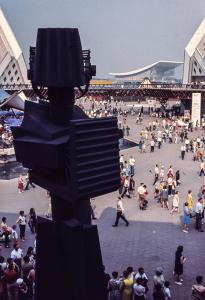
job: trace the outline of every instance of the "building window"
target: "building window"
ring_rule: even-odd
[[[13,82],[13,77],[12,78],[11,76],[10,81]]]
[[[17,77],[17,81],[19,81],[20,77]]]
[[[197,62],[196,61],[194,62],[195,66],[197,66]]]
[[[202,72],[200,68],[199,67],[199,72],[201,75]]]
[[[4,83],[7,79],[6,76],[5,78],[4,76]]]
[[[196,75],[196,69],[194,67],[194,72]]]
[[[8,75],[12,74],[11,73],[10,69],[8,72]]]
[[[16,69],[15,74],[16,76],[18,72],[18,71]]]
[[[15,66],[15,62],[12,66],[13,70],[14,69],[16,65]]]

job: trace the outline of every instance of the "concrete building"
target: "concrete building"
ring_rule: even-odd
[[[199,26],[187,45],[185,49],[184,56],[184,60],[183,79],[183,83],[186,84],[193,82],[204,82],[205,80],[205,19],[204,19]]]
[[[169,61],[159,61],[154,63],[138,69],[132,71],[121,73],[110,73],[108,74],[113,76],[117,79],[128,80],[141,80],[145,78],[146,77],[150,79],[151,81],[166,82],[175,81],[175,69],[183,64],[183,62]]]
[[[23,55],[22,51],[16,39],[14,34],[5,17],[3,12],[0,7],[0,84],[23,84],[28,83],[27,76],[27,69]]]

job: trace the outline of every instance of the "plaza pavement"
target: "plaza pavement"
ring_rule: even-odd
[[[164,268],[165,279],[171,281],[171,286],[172,298],[176,300],[184,300],[190,299],[191,287],[197,275],[201,274],[205,277],[205,233],[196,232],[194,228],[194,221],[192,220],[190,233],[186,234],[181,231],[181,214],[174,213],[172,216],[166,209],[160,208],[153,199],[153,194],[154,190],[153,186],[154,170],[155,164],[164,165],[166,173],[170,164],[174,167],[174,171],[180,170],[182,183],[179,189],[181,211],[189,189],[193,190],[193,197],[196,203],[198,193],[203,181],[198,175],[199,167],[199,163],[192,160],[192,153],[187,153],[183,162],[180,157],[180,144],[162,144],[162,150],[155,149],[154,153],[149,152],[149,147],[147,147],[147,153],[141,154],[136,147],[121,151],[128,160],[132,154],[136,160],[135,177],[136,185],[143,181],[147,186],[149,194],[148,195],[149,205],[147,211],[140,211],[137,204],[137,198],[133,197],[130,199],[124,198],[125,213],[131,225],[127,228],[121,220],[117,228],[112,227],[116,214],[116,204],[118,193],[116,192],[99,197],[95,199],[96,208],[96,212],[98,220],[94,221],[98,226],[104,265],[109,273],[116,269],[120,274],[128,266],[132,266],[136,270],[138,267],[143,266],[149,279],[149,286],[150,290],[147,299],[152,299],[151,295],[153,286],[152,279],[156,267],[160,266]],[[48,199],[45,192],[40,188],[32,189],[21,194],[18,194],[17,187],[17,179],[7,181],[0,181],[0,218],[4,215],[8,217],[8,223],[12,225],[16,220],[18,210],[23,209],[27,214],[30,207],[34,207],[38,214],[44,214],[48,207]],[[173,276],[174,258],[176,248],[180,244],[184,246],[184,255],[188,258],[184,267],[184,284],[180,286],[175,285]],[[131,129],[129,138],[136,141],[139,137],[139,131],[149,121],[146,117],[142,125],[135,125],[135,117],[128,117],[127,122]],[[27,233],[27,240],[22,246],[24,249],[33,243],[33,236]],[[2,254],[8,256],[11,250],[3,249]],[[201,131],[192,133],[197,136]]]

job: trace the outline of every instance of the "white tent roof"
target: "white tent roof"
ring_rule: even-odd
[[[138,75],[145,72],[150,70],[153,69],[158,69],[158,68],[164,71],[168,71],[177,67],[183,64],[183,62],[171,61],[158,61],[154,63],[138,69],[132,71],[120,73],[110,73],[108,74],[114,76],[118,77],[122,77]]]

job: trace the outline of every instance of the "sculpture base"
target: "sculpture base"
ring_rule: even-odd
[[[37,231],[37,245],[36,286],[35,300],[46,300],[44,299],[54,300],[58,299],[65,300],[106,300],[106,288],[104,284],[104,276],[102,259],[98,235],[97,226],[93,225],[82,225],[75,219],[61,222],[59,229],[57,232],[53,221],[43,218],[38,218]]]

